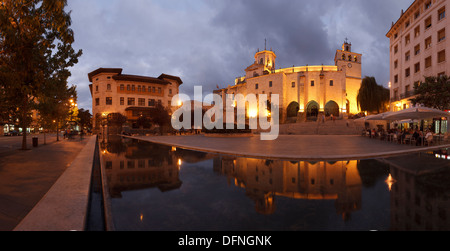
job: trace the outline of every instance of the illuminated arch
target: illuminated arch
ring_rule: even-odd
[[[325,105],[325,109],[324,109],[326,117],[327,116],[334,115],[332,116],[338,117],[340,115],[339,106],[336,102],[331,100]]]
[[[319,105],[316,101],[313,100],[308,103],[306,107],[306,117],[309,118],[317,118],[319,111],[320,106]]]
[[[287,108],[287,117],[297,117],[298,112],[299,110],[299,106],[298,102],[292,101],[294,102],[291,102]]]

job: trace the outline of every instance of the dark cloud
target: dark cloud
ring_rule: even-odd
[[[151,76],[158,76],[162,73],[177,75],[185,81],[180,91],[193,97],[193,86],[202,85],[205,93],[210,93],[217,85],[224,87],[234,82],[234,78],[245,74],[244,69],[253,62],[256,50],[264,48],[264,39],[267,39],[267,47],[273,49],[277,55],[277,67],[285,67],[307,65],[333,64],[335,50],[339,48],[346,37],[352,42],[354,51],[363,53],[363,74],[376,77],[378,83],[386,85],[389,80],[389,41],[385,36],[392,22],[397,20],[402,10],[408,8],[413,0],[348,0],[344,1],[328,0],[309,1],[299,0],[159,0],[152,1],[143,0],[78,0],[69,2],[76,40],[75,47],[85,51],[78,64],[73,68],[70,83],[78,86],[80,107],[91,109],[91,100],[88,85],[87,73],[101,67],[119,67],[124,69],[124,73]]]

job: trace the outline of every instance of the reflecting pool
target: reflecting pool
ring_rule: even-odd
[[[198,152],[119,137],[112,137],[99,145],[111,201],[111,214],[115,230],[150,231],[317,231],[418,230],[450,230],[450,159],[445,151],[425,153],[378,159],[324,162],[288,161],[246,158]]]

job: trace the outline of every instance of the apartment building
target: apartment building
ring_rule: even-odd
[[[415,0],[406,11],[402,11],[401,15],[396,23],[392,23],[392,27],[386,35],[390,40],[390,79],[391,101],[391,111],[396,111],[406,109],[412,106],[410,100],[414,95],[414,84],[424,81],[426,77],[433,76],[450,75],[450,63],[449,59],[450,43],[446,37],[448,32],[450,32],[450,23],[445,10],[450,7],[450,0]]]

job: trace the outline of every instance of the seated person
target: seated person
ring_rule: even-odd
[[[428,130],[425,136],[426,141],[430,144],[431,142],[432,144],[433,139],[433,135],[431,131]]]
[[[420,131],[417,129],[416,129],[412,136],[416,141],[416,146],[420,145],[422,142],[422,135],[421,131]]]

